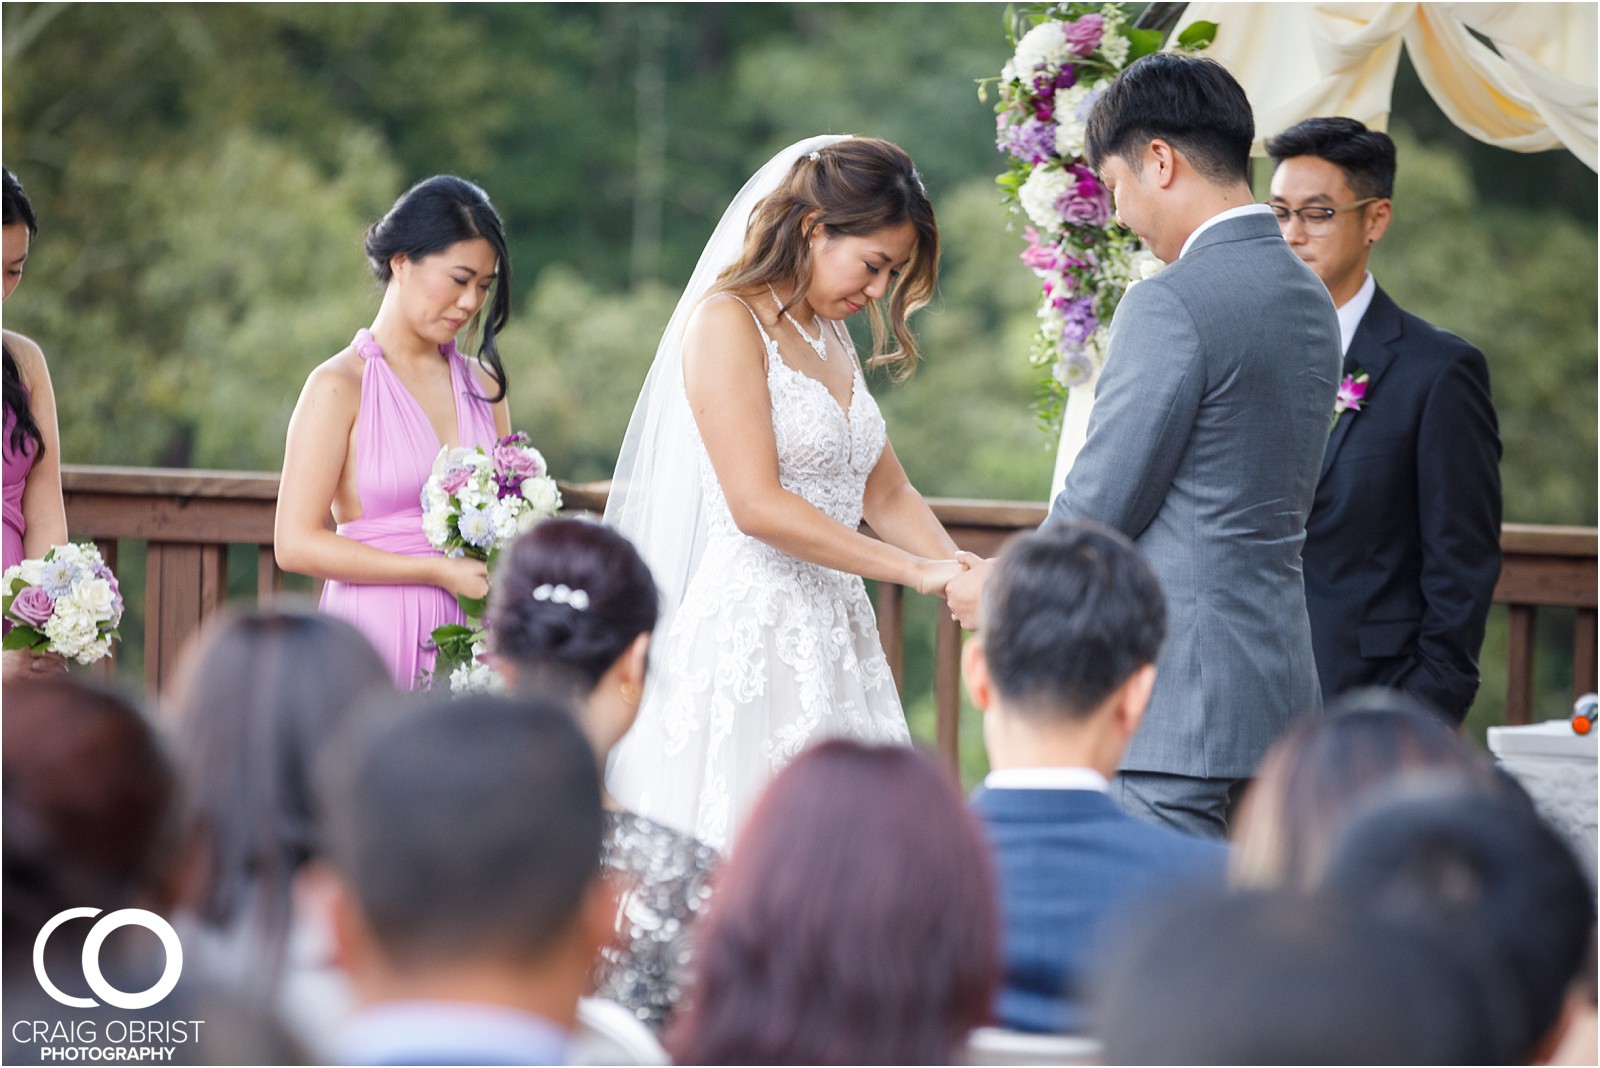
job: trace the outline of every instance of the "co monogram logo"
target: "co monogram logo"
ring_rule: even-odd
[[[156,1005],[173,990],[181,974],[183,959],[182,947],[175,929],[159,915],[143,909],[127,908],[109,913],[95,923],[85,941],[82,954],[83,975],[91,990],[107,1004],[124,1009],[141,1009]],[[100,950],[107,936],[116,929],[127,925],[139,925],[154,933],[162,943],[166,954],[166,966],[159,980],[145,991],[131,993],[119,990],[106,980],[100,966]],[[50,981],[44,967],[44,954],[47,941],[53,932],[69,919],[98,917],[103,909],[80,907],[65,910],[52,917],[39,932],[34,945],[33,962],[37,979],[44,991],[57,1002],[71,1007],[92,1008],[101,1004],[91,998],[80,998],[65,994]]]

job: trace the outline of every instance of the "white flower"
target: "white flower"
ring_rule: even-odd
[[[1102,56],[1111,64],[1120,69],[1126,65],[1129,53],[1130,43],[1127,37],[1121,33],[1114,30],[1108,21],[1106,30],[1098,49]]]
[[[1047,21],[1033,28],[1018,42],[1012,62],[1013,71],[1025,80],[1039,73],[1055,74],[1068,59],[1069,55],[1063,22]]]
[[[542,516],[554,515],[562,506],[562,499],[558,488],[554,480],[548,476],[537,476],[523,480],[519,488],[521,496],[527,501],[534,512]]]
[[[483,647],[477,643],[473,647],[475,658],[452,669],[449,680],[450,690],[455,693],[503,692],[507,689],[504,679],[476,656]]]
[[[442,512],[425,512],[422,521],[422,530],[430,545],[437,550],[442,551],[446,548],[449,537],[446,514]]]
[[[458,530],[462,539],[468,544],[478,548],[486,548],[492,544],[494,539],[494,530],[492,518],[488,512],[474,508],[463,511],[458,521]]]
[[[1056,92],[1054,108],[1057,125],[1055,144],[1056,154],[1066,158],[1080,157],[1083,153],[1088,113],[1098,95],[1098,90],[1090,86],[1081,84]]]
[[[79,584],[68,596],[68,600],[76,603],[95,621],[110,621],[113,613],[114,600],[110,584],[106,579],[93,578]]]
[[[506,544],[518,533],[518,515],[527,508],[518,498],[508,497],[497,502],[491,510],[494,535],[497,544]]]
[[[80,658],[99,637],[97,623],[84,609],[71,598],[65,598],[56,602],[54,613],[43,629],[52,650],[70,658]]]
[[[539,523],[545,517],[540,515],[535,509],[529,507],[523,509],[517,519],[516,533],[520,535],[526,533]]]
[[[1035,167],[1018,192],[1020,202],[1025,212],[1033,223],[1043,231],[1053,232],[1061,228],[1063,220],[1057,206],[1058,200],[1070,190],[1073,180],[1064,170],[1051,166],[1042,165]]]
[[[26,584],[34,586],[40,585],[43,581],[44,567],[42,560],[34,559],[28,559],[14,566],[13,570],[17,572]]]

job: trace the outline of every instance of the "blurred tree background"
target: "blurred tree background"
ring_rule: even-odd
[[[988,4],[5,4],[3,11],[4,160],[26,184],[42,223],[24,285],[5,308],[7,326],[39,338],[53,369],[67,462],[277,469],[288,416],[307,372],[369,322],[379,300],[359,248],[362,232],[408,184],[437,172],[458,172],[487,188],[509,226],[516,313],[504,339],[515,425],[530,432],[562,478],[605,479],[661,328],[707,234],[744,178],[779,146],[814,132],[863,132],[894,139],[916,157],[940,216],[946,251],[938,299],[915,320],[928,358],[910,384],[876,383],[898,451],[919,488],[930,495],[1042,500],[1054,447],[1033,423],[1027,347],[1037,292],[998,202],[992,112],[974,88],[1008,59],[1000,5]],[[1591,524],[1596,520],[1596,176],[1564,153],[1519,156],[1478,145],[1448,125],[1406,68],[1396,89],[1394,128],[1402,150],[1395,225],[1375,256],[1375,272],[1403,306],[1476,342],[1489,356],[1504,442],[1507,520]],[[1498,720],[1503,690],[1504,627],[1497,621],[1475,724]],[[1555,619],[1541,663],[1570,675],[1570,623]],[[911,649],[907,683],[925,687],[931,651]],[[911,631],[926,633],[933,606],[913,597]],[[913,720],[932,723],[927,693],[912,689]]]

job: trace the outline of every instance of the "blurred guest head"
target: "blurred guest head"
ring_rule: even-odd
[[[178,761],[184,782],[183,815],[190,870],[185,889],[186,905],[204,922],[221,927],[256,923],[269,945],[281,947],[291,911],[290,889],[294,875],[311,855],[315,812],[311,778],[315,760],[364,692],[393,690],[386,666],[364,636],[349,624],[306,608],[264,607],[224,614],[205,625],[183,653],[163,711],[173,725]],[[279,960],[265,970],[275,974]]]
[[[649,570],[631,542],[607,525],[576,519],[550,519],[518,538],[499,561],[488,616],[496,667],[519,692],[560,695],[579,705],[584,728],[601,758],[625,735],[636,717],[645,681],[650,637],[659,613],[657,590]]]
[[[7,965],[26,959],[43,924],[64,908],[93,907],[107,911],[137,906],[160,912],[170,903],[177,850],[175,773],[151,726],[132,703],[112,690],[64,678],[8,687],[0,730],[3,735],[4,853],[4,927]],[[68,945],[69,938],[52,938],[52,949]]]
[[[990,861],[979,830],[956,788],[932,757],[914,748],[870,746],[836,739],[806,751],[773,780],[755,809],[725,870],[699,937],[692,1002],[677,1019],[666,1041],[679,1064],[947,1064],[970,1030],[987,1020],[1000,969],[998,924]]]
[[[1156,660],[1165,636],[1165,605],[1156,577],[1131,544],[1119,533],[1088,523],[1055,524],[1012,541],[1003,553],[985,587],[981,607],[981,632],[963,649],[963,671],[974,702],[985,711],[984,732],[992,767],[1005,769],[1020,762],[1092,767],[1111,777],[1141,720],[1154,685]]]
[[[1429,772],[1458,771],[1489,783],[1500,781],[1491,764],[1454,733],[1439,716],[1414,699],[1395,691],[1369,689],[1351,692],[1328,707],[1326,715],[1302,719],[1272,746],[1243,802],[1233,856],[1232,878],[1237,885],[1310,887],[1319,880],[1332,840],[1342,829],[1352,808],[1373,792],[1397,780]]]
[[[1106,1064],[1455,1064],[1500,1063],[1489,1018],[1491,997],[1479,974],[1446,944],[1421,931],[1354,908],[1335,898],[1280,889],[1199,897],[1147,914],[1110,943],[1099,1000],[1098,1034],[1104,1039]]]
[[[478,1001],[518,1007],[570,1029],[600,943],[610,935],[613,907],[599,881],[601,822],[599,773],[591,750],[568,708],[552,702],[477,695],[456,699],[387,697],[366,702],[318,767],[325,858],[332,869],[333,924],[342,962],[364,1003],[416,1000]]]
[[[1517,1023],[1508,1053],[1513,1062],[1540,1062],[1560,1039],[1560,1019],[1568,992],[1587,957],[1595,919],[1595,900],[1572,850],[1523,797],[1452,776],[1401,786],[1374,797],[1354,815],[1331,851],[1324,880],[1327,888],[1353,902],[1477,952],[1494,972],[1505,976]]]

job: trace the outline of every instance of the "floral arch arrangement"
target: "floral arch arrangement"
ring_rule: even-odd
[[[997,179],[1011,211],[1028,221],[1023,232],[1029,246],[1020,256],[1040,280],[1039,329],[1033,340],[1029,361],[1044,370],[1038,406],[1041,421],[1049,431],[1059,427],[1068,390],[1093,384],[1102,365],[1111,315],[1126,288],[1162,266],[1131,233],[1115,223],[1110,195],[1083,159],[1085,122],[1091,107],[1113,78],[1132,61],[1161,47],[1162,33],[1130,24],[1121,4],[1063,3],[1034,5],[1017,14],[1007,9],[1007,35],[1015,50],[998,78],[980,81],[980,98],[987,99],[990,82],[998,86],[996,145],[1008,158],[1008,167]],[[1188,49],[1204,48],[1216,27],[1205,22],[1188,28],[1177,44]]]

